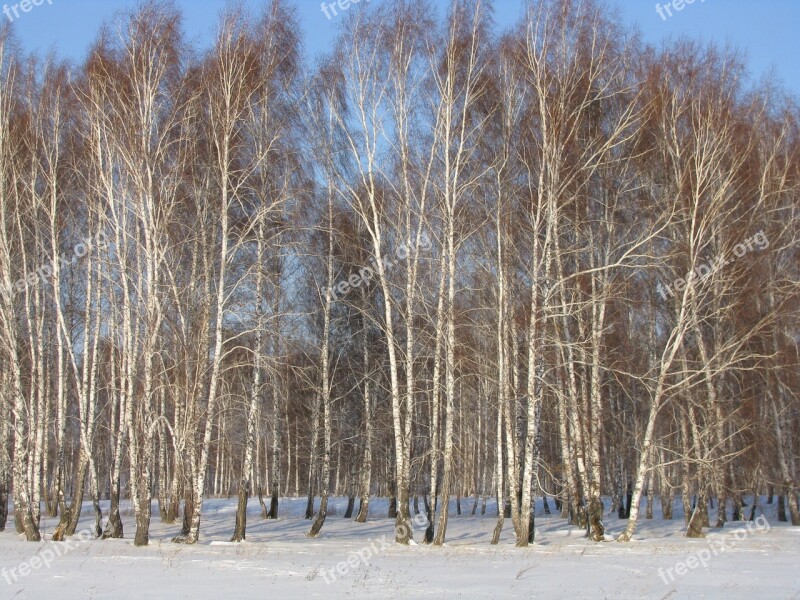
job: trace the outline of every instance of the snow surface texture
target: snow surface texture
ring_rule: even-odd
[[[281,499],[279,520],[263,520],[256,500],[249,505],[246,543],[228,543],[234,525],[235,499],[208,499],[204,504],[200,543],[191,547],[170,542],[180,526],[161,524],[155,503],[149,547],[133,547],[134,522],[129,510],[123,510],[126,540],[81,540],[80,535],[58,547],[49,540],[57,520],[42,517],[45,541],[35,544],[23,541],[13,532],[13,516],[0,537],[0,599],[194,598],[471,598],[725,598],[800,599],[800,528],[777,522],[776,504],[761,504],[755,524],[728,523],[723,530],[708,529],[704,540],[685,539],[680,500],[676,501],[674,521],[661,520],[660,502],[656,500],[653,520],[641,519],[633,542],[625,544],[610,541],[626,524],[615,515],[606,515],[607,543],[593,543],[555,514],[545,516],[540,500],[537,504],[537,542],[528,549],[515,549],[511,524],[507,519],[499,546],[489,545],[496,518],[494,502],[488,502],[486,516],[471,516],[473,499],[462,499],[463,516],[456,516],[453,500],[446,544],[442,549],[418,545],[399,547],[393,543],[393,521],[386,518],[387,500],[372,499],[368,524],[343,519],[347,498],[332,498],[328,517],[318,539],[305,538],[311,523],[303,518],[306,499]],[[91,505],[85,504],[79,530],[92,525]],[[421,540],[423,528],[415,526],[414,539]]]

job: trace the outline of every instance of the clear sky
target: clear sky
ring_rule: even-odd
[[[746,52],[751,75],[755,80],[773,69],[792,93],[800,97],[800,68],[797,64],[800,53],[800,0],[695,0],[690,4],[685,0],[609,0],[607,5],[618,11],[624,22],[638,27],[647,42],[661,44],[683,35],[723,45],[727,43]],[[13,19],[16,35],[24,50],[44,52],[55,50],[59,56],[80,62],[102,23],[110,18],[119,9],[137,5],[135,0],[11,0],[0,0],[7,14],[0,14],[3,22]],[[321,0],[295,0],[305,33],[304,41],[307,55],[313,58],[324,52],[334,38],[342,13],[334,16],[329,9],[330,19],[321,10]],[[205,47],[209,44],[218,17],[225,4],[225,0],[174,0],[184,14],[184,28],[187,38]],[[507,27],[517,20],[521,11],[522,0],[495,0],[496,20],[501,28]],[[377,3],[384,0],[362,0],[349,6],[348,11],[358,11],[367,2]],[[20,2],[42,2],[40,6],[27,5],[30,12],[22,12]],[[243,0],[248,7],[257,8],[262,0]],[[433,0],[442,12],[448,0]],[[657,4],[662,7],[661,17],[656,9]],[[680,11],[675,10],[674,5],[683,6]]]

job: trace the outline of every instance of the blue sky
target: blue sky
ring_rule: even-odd
[[[800,0],[696,0],[679,10],[661,11],[664,17],[658,15],[655,0],[610,0],[607,5],[618,11],[623,22],[638,27],[646,41],[658,45],[682,35],[723,45],[727,43],[746,52],[751,75],[755,80],[772,70],[779,76],[788,90],[800,97],[800,70],[796,63],[800,53]],[[29,12],[16,11],[18,17],[13,19],[16,35],[24,50],[44,52],[55,50],[59,55],[80,62],[102,23],[107,20],[119,9],[135,5],[137,0],[36,0],[44,3],[40,6],[29,6]],[[306,53],[313,58],[324,52],[335,36],[341,13],[328,19],[321,9],[320,0],[294,0],[304,28]],[[184,15],[184,29],[188,38],[203,46],[208,44],[226,0],[175,0]],[[508,27],[518,19],[521,9],[521,0],[495,0],[496,20],[501,28]],[[14,17],[13,7],[22,0],[0,0],[0,4]],[[368,1],[375,3],[383,0],[362,0],[357,4],[352,4],[347,11],[359,10]],[[660,0],[659,6],[678,4],[689,0]],[[244,0],[244,5],[257,8],[262,0]],[[447,0],[433,1],[444,9]],[[0,13],[0,20],[9,21],[8,17]]]

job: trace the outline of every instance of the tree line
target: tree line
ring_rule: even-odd
[[[427,1],[393,0],[348,11],[331,51],[313,65],[304,57],[298,17],[285,0],[269,0],[255,16],[231,7],[222,15],[210,48],[191,46],[181,35],[181,14],[170,2],[144,2],[103,27],[81,65],[21,54],[7,25],[0,35],[0,525],[5,525],[10,494],[16,531],[38,541],[42,512],[59,519],[55,540],[75,533],[84,499],[92,502],[97,537],[123,537],[120,503],[130,500],[136,545],[147,545],[153,505],[162,521],[176,524],[176,542],[197,543],[205,498],[238,495],[233,540],[245,539],[247,499],[257,496],[264,518],[278,518],[280,496],[306,495],[312,537],[324,527],[330,494],[349,496],[346,517],[366,522],[371,496],[389,497],[397,543],[410,542],[412,511],[427,516],[426,543],[445,543],[451,498],[485,514],[488,498],[498,504],[494,544],[509,518],[519,547],[533,542],[535,497],[597,541],[604,540],[607,513],[629,521],[619,540],[631,539],[644,503],[648,519],[659,495],[666,519],[680,497],[689,536],[709,526],[708,503],[719,503],[718,522],[754,518],[759,494],[777,498],[780,517],[800,526],[798,503],[800,262],[800,113],[796,101],[771,79],[749,84],[738,53],[684,40],[659,48],[646,45],[598,3],[573,0],[529,0],[516,26],[499,35],[488,0],[451,0],[441,18]]]

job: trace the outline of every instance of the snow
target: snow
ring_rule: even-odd
[[[537,541],[530,549],[514,548],[511,524],[507,519],[499,546],[488,544],[496,521],[494,503],[489,501],[486,516],[471,516],[472,499],[462,500],[463,516],[457,516],[452,501],[447,540],[443,549],[419,544],[401,548],[393,543],[393,520],[386,519],[386,499],[372,499],[369,522],[361,524],[342,518],[348,499],[334,498],[324,527],[318,539],[305,538],[311,523],[303,518],[305,498],[281,499],[279,520],[263,520],[256,500],[249,504],[247,541],[240,544],[228,543],[234,524],[236,498],[205,501],[200,543],[190,546],[171,543],[180,526],[161,524],[155,503],[149,547],[133,547],[132,539],[81,541],[78,536],[44,564],[55,551],[50,537],[57,520],[43,517],[44,542],[28,543],[14,533],[12,518],[0,538],[0,598],[238,598],[670,598],[800,598],[800,570],[796,567],[800,548],[800,528],[777,522],[776,505],[761,504],[755,524],[729,523],[721,530],[711,528],[705,539],[690,540],[683,537],[683,518],[677,501],[674,521],[661,520],[660,503],[656,502],[653,521],[642,518],[631,543],[593,543],[556,515],[544,515],[540,501],[537,507]],[[605,521],[609,540],[623,529],[626,522],[608,514]],[[132,538],[134,523],[129,509],[123,511],[126,537]],[[79,529],[91,525],[91,506],[86,504]],[[19,574],[22,563],[32,570],[26,577]],[[423,528],[415,526],[415,538],[420,541]],[[683,563],[685,575],[675,571]]]

